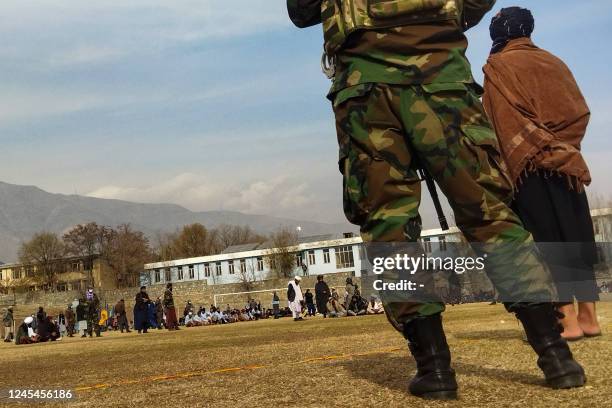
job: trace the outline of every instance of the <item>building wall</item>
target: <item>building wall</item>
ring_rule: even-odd
[[[170,262],[147,265],[141,279],[141,283],[146,285],[183,282],[203,281],[210,285],[231,284],[241,282],[241,261],[244,260],[246,275],[249,280],[258,281],[276,277],[267,262],[265,251],[250,251],[236,254],[225,254],[199,258],[192,260],[179,260]],[[362,268],[360,244],[354,244],[355,239],[350,239],[347,243],[334,241],[330,246],[309,248],[300,251],[302,263],[306,266],[306,270],[296,265],[291,275],[303,276],[339,273],[346,273],[352,276],[360,276]],[[347,248],[352,256],[353,265],[348,267],[337,267],[336,256],[342,250]],[[325,262],[324,252],[329,250],[329,262]],[[263,268],[258,270],[258,259],[263,260]],[[309,252],[314,253],[314,264],[310,262]],[[183,279],[179,279],[179,268],[182,268]],[[231,273],[230,266],[232,262],[234,266],[234,273]],[[217,275],[217,267],[219,263],[221,274]],[[194,268],[193,278],[189,272],[190,268]],[[211,273],[207,275],[207,264]]]
[[[87,284],[89,271],[85,269],[85,259],[76,257],[58,261],[62,263],[62,267],[65,272],[62,272],[57,275],[57,282],[60,287],[59,291],[71,290],[76,288],[83,289]],[[100,258],[96,258],[93,262],[91,273],[94,283],[94,287],[111,289],[116,288],[116,280],[113,271],[105,261]],[[25,274],[23,270],[25,266],[22,264],[0,265],[0,279],[6,284],[10,284],[10,282],[16,280],[18,276],[23,278]],[[41,288],[33,282],[17,289],[19,291],[30,291],[32,286],[36,291]],[[29,267],[32,272],[28,277],[35,278],[36,266]]]

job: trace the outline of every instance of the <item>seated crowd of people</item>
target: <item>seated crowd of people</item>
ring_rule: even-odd
[[[224,310],[211,304],[208,310],[201,305],[196,313],[192,304],[189,300],[184,311],[181,323],[188,327],[218,324],[224,324],[263,319],[270,317],[270,309],[262,309],[260,301],[251,300],[243,309],[231,308],[229,304]]]
[[[26,317],[16,331],[15,338],[15,344],[27,344],[52,341],[61,340],[61,332],[59,320],[54,319],[53,316],[47,315],[42,306],[40,307],[37,313]]]
[[[63,337],[79,333],[84,337],[94,331],[98,337],[101,331],[127,330],[128,333],[137,326],[133,320],[128,321],[123,298],[109,311],[100,307],[100,302],[90,289],[91,300],[77,300],[56,317],[49,315],[40,306],[37,313],[27,316],[17,328],[14,336],[15,344],[27,344],[59,340]],[[314,316],[318,313],[324,317],[342,317],[385,313],[382,304],[376,296],[371,296],[369,301],[362,296],[358,287],[348,278],[343,299],[335,287],[330,290],[320,276],[318,283],[316,301],[314,295],[308,288],[302,301],[303,306],[301,312],[303,316]],[[226,324],[272,318],[276,319],[294,315],[289,307],[280,307],[280,299],[275,291],[269,308],[264,308],[260,301],[251,298],[243,308],[231,307],[229,303],[223,308],[213,305],[208,308],[202,306],[196,311],[192,302],[188,301],[183,311],[183,315],[178,321],[179,325],[188,327]],[[155,302],[147,302],[144,317],[146,327],[161,329],[168,326],[166,312],[159,297]],[[76,304],[76,313],[73,311]]]

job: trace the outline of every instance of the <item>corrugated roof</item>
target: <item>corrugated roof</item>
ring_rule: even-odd
[[[273,248],[273,242],[269,240],[261,243],[255,243],[236,245],[231,246],[227,248],[220,253],[224,254],[229,254],[257,250],[268,249]],[[344,239],[345,235],[342,233],[336,233],[334,234],[324,234],[297,238],[297,243],[300,244],[325,241],[329,241],[337,239]]]

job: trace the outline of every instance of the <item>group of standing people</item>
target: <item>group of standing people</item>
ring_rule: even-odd
[[[93,288],[89,288],[80,298],[69,304],[63,312],[58,313],[56,317],[47,314],[43,307],[39,307],[37,313],[26,317],[17,328],[14,336],[16,345],[60,340],[65,336],[72,337],[79,332],[82,338],[86,337],[101,336],[101,321],[107,312],[102,310],[99,298],[94,292]],[[10,327],[13,323],[13,309],[9,308],[3,319],[3,325],[6,331],[5,341],[9,341],[12,335]]]
[[[134,327],[139,333],[147,333],[149,328],[154,327],[161,329],[163,325],[167,330],[178,330],[179,327],[174,300],[172,283],[168,283],[164,292],[163,299],[158,298],[156,302],[152,302],[146,290],[146,286],[142,286],[135,297],[134,314]],[[126,318],[122,317],[122,321],[125,322]],[[125,307],[122,308],[125,312]]]
[[[313,295],[308,288],[302,296],[301,277],[297,276],[288,283],[287,296],[290,310],[295,321],[303,320],[302,314],[303,310],[302,303],[306,306],[307,314],[312,317],[318,312],[324,317],[335,317],[352,316],[368,314],[380,314],[385,312],[380,301],[376,297],[372,296],[369,302],[361,296],[358,285],[354,284],[351,277],[346,278],[345,294],[342,302],[338,291],[334,288],[330,288],[324,279],[324,275],[318,275],[314,295]],[[275,295],[273,302],[278,302],[278,297]]]
[[[97,338],[101,336],[100,320],[103,314],[98,296],[94,293],[93,288],[89,288],[81,298],[68,305],[65,311],[58,313],[57,318],[47,314],[43,307],[39,307],[37,313],[26,317],[16,330],[14,336],[16,345],[59,340],[65,336],[72,337],[79,332],[83,338],[87,336],[93,337],[94,332]],[[5,342],[11,341],[13,320],[13,308],[9,307],[3,319],[3,324],[6,333],[4,337]]]

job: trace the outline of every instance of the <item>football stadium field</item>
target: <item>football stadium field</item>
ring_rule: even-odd
[[[74,400],[49,404],[27,403],[21,406],[125,407],[287,407],[441,407],[445,406],[486,407],[535,407],[606,406],[612,399],[612,331],[612,304],[602,302],[599,307],[604,336],[573,343],[572,350],[586,369],[588,380],[587,387],[572,390],[554,391],[545,388],[542,375],[536,365],[535,355],[522,339],[522,332],[516,320],[499,305],[474,304],[449,307],[445,315],[445,323],[460,387],[460,402],[426,402],[410,396],[406,390],[407,383],[415,368],[404,341],[387,322],[384,316],[372,316],[331,319],[314,318],[299,322],[284,318],[206,327],[184,328],[177,332],[153,331],[145,335],[112,333],[103,333],[103,337],[90,339],[71,338],[56,342],[19,346],[0,342],[0,360],[3,370],[0,389],[71,389],[75,394]],[[1,406],[17,406],[4,400]]]

